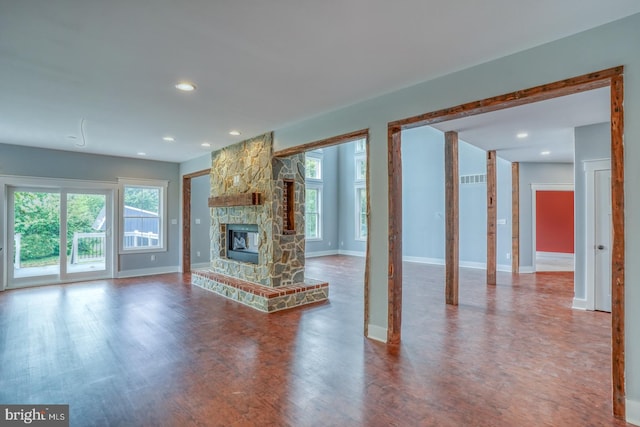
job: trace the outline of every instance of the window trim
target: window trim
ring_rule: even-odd
[[[364,183],[366,180],[366,173],[367,175],[366,166],[366,154],[356,154],[354,157],[354,181],[357,183]],[[361,164],[364,168],[364,176],[360,177],[362,170]]]
[[[323,216],[322,212],[323,202],[323,184],[320,182],[311,182],[305,184],[305,241],[322,241],[323,239],[322,235],[323,227]],[[307,214],[308,214],[306,207],[307,206],[306,197],[306,190],[311,189],[317,190],[318,198],[316,205],[317,205],[317,210],[316,214],[318,218],[318,232],[316,237],[308,237],[306,231]]]
[[[139,179],[125,178],[118,178],[119,191],[118,192],[118,254],[124,254],[141,253],[164,252],[168,251],[167,245],[168,225],[168,205],[167,201],[168,185],[169,182],[165,180]],[[160,205],[159,209],[160,213],[159,224],[159,246],[155,247],[146,247],[124,248],[124,237],[125,227],[124,214],[125,200],[124,202],[125,187],[134,187],[151,188],[160,190],[159,201]]]
[[[365,208],[365,212],[361,211],[360,200],[358,194],[360,190],[364,190],[366,195],[367,187],[364,182],[359,182],[354,185],[354,195],[355,207],[354,211],[355,227],[355,241],[367,241],[368,237],[368,223],[367,226],[367,236],[362,236],[360,232],[361,231],[360,224],[360,218],[363,213],[365,214],[365,219],[367,219],[366,205]],[[366,196],[364,200],[366,201]],[[365,220],[365,224],[367,221]]]

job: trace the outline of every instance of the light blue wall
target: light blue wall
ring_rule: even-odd
[[[210,235],[211,221],[211,210],[208,206],[208,198],[210,194],[210,176],[206,175],[191,179],[191,222],[190,226],[191,244],[191,264],[198,264],[208,263],[210,260],[210,249],[211,239]]]
[[[497,166],[497,216],[498,220],[497,231],[497,257],[496,261],[499,270],[511,271],[512,233],[511,207],[512,199],[512,187],[511,162],[500,158],[498,151]],[[500,220],[504,220],[505,224],[500,224]]]
[[[633,261],[640,258],[640,240],[632,237],[640,235],[640,192],[633,191],[635,183],[640,182],[640,122],[632,118],[640,117],[640,57],[636,43],[640,38],[640,13],[630,17],[547,44],[495,60],[315,117],[275,131],[274,149],[279,150],[361,129],[369,129],[371,226],[369,237],[371,241],[371,280],[369,294],[370,330],[379,337],[387,328],[388,288],[388,223],[387,124],[392,121],[555,81],[620,65],[625,65],[625,178],[627,190],[625,194],[626,230],[626,281],[625,300],[628,308],[626,312],[626,374],[628,398],[640,403],[640,340],[633,338],[640,336],[640,311],[631,308],[640,306],[640,286],[631,285],[640,281],[640,263]]]
[[[110,182],[117,183],[118,178],[156,179],[169,181],[167,200],[169,222],[168,226],[167,252],[154,253],[156,260],[151,262],[149,254],[145,253],[119,255],[119,272],[150,268],[179,268],[179,224],[171,224],[172,219],[178,220],[180,216],[180,192],[179,165],[175,163],[107,156],[20,146],[0,144],[0,175],[9,175]]]
[[[402,131],[403,187],[403,257],[410,261],[440,263],[444,262],[445,235],[444,180],[444,133],[428,126]],[[486,183],[481,183],[459,184],[460,262],[462,266],[479,267],[483,269],[486,265]],[[510,267],[510,262],[507,258],[511,242],[510,214],[511,206],[511,162],[498,158],[497,166],[498,182],[498,218],[507,219],[507,224],[498,226],[498,264],[505,268]],[[459,175],[486,174],[486,152],[461,140],[459,144]]]
[[[474,263],[486,263],[486,224],[487,218],[486,183],[474,183],[472,184],[459,184],[459,250],[461,266],[466,261]],[[486,173],[486,152],[461,140],[459,140],[459,175],[474,175]]]
[[[402,151],[403,167],[402,171],[403,189],[403,255],[408,260],[420,262],[436,262],[444,260],[445,232],[444,141],[444,136],[442,132],[431,127],[424,126],[402,131]]]
[[[586,209],[586,176],[584,170],[584,161],[589,160],[610,159],[610,143],[611,139],[610,122],[575,128],[575,187],[574,191],[575,197],[575,245],[576,249],[575,258],[575,272],[574,276],[575,288],[575,297],[579,299],[586,299]]]

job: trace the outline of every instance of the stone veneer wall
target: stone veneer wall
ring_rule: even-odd
[[[211,209],[212,218],[211,229],[212,242],[211,249],[211,271],[270,287],[286,286],[304,281],[304,168],[304,153],[284,159],[273,158],[272,134],[268,133],[219,150],[212,153],[211,184],[211,197],[258,192],[262,195],[263,204],[255,206],[242,206]],[[260,240],[258,259],[258,265],[226,259],[226,224],[257,224]],[[295,234],[287,235],[282,234],[283,209],[282,202],[283,178],[295,179]]]

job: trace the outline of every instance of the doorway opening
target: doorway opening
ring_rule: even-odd
[[[402,180],[399,176],[402,170],[401,149],[401,131],[407,129],[508,108],[598,88],[606,87],[610,88],[611,187],[613,240],[611,245],[612,305],[612,346],[611,350],[613,399],[613,412],[616,417],[625,418],[624,351],[624,172],[623,123],[623,66],[610,69],[482,100],[389,123],[388,127],[389,185],[389,267],[388,294],[389,302],[387,340],[389,344],[398,344],[401,338],[402,298]]]

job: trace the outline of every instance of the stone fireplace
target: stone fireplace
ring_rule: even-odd
[[[210,235],[212,240],[210,269],[195,271],[192,275],[192,283],[256,308],[268,312],[328,299],[328,283],[310,279],[304,277],[305,247],[304,196],[305,192],[304,169],[304,153],[284,158],[273,158],[272,134],[268,133],[212,153],[210,206],[212,218]]]

